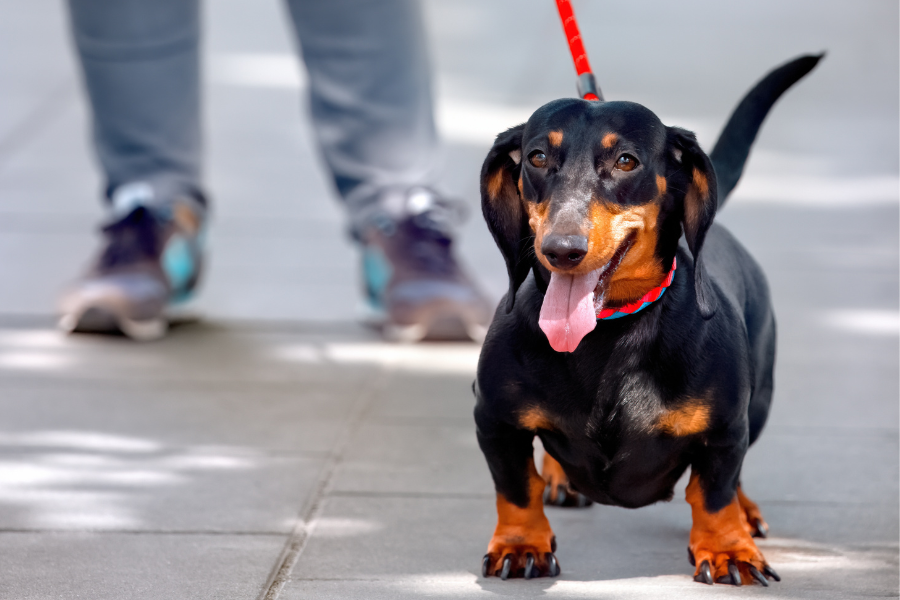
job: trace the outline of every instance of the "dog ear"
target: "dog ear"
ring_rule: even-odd
[[[482,210],[489,229],[505,260],[509,278],[509,290],[506,300],[506,313],[510,312],[514,305],[516,292],[527,276],[531,266],[531,261],[523,259],[527,252],[526,246],[531,234],[518,187],[518,182],[521,170],[523,124],[512,128],[498,135],[482,166],[481,181]]]
[[[694,257],[694,284],[697,303],[700,312],[704,319],[709,319],[715,314],[717,307],[716,297],[709,281],[701,252],[707,232],[713,221],[718,207],[717,182],[715,171],[709,158],[701,149],[693,133],[679,128],[667,127],[669,157],[675,164],[674,170],[680,174],[684,191],[682,225],[688,247]]]

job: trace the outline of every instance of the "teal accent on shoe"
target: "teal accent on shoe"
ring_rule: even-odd
[[[362,255],[365,290],[368,302],[373,309],[384,310],[384,295],[393,271],[391,264],[379,248],[371,246],[364,246]]]
[[[165,247],[161,256],[161,265],[173,292],[173,300],[182,299],[178,297],[189,295],[188,285],[195,273],[195,265],[194,256],[189,242],[183,235],[175,234],[169,240]]]

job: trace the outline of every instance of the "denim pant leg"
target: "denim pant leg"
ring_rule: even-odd
[[[201,173],[199,23],[200,9],[198,0],[68,0],[72,29],[93,114],[93,133],[97,154],[106,178],[106,196],[123,184],[137,181],[150,182],[159,201],[165,201],[178,194],[199,193]]]
[[[403,190],[411,186],[432,184],[438,146],[433,115],[430,72],[424,27],[420,5],[416,0],[287,0],[309,76],[310,99],[314,127],[324,159],[331,171],[337,188],[347,207],[352,229],[357,229],[388,189]]]

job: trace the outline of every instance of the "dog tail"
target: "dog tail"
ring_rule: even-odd
[[[724,204],[728,196],[740,179],[751,147],[766,116],[779,97],[795,83],[811,71],[825,54],[803,55],[771,71],[748,92],[740,102],[731,115],[712,151],[710,157],[717,175],[719,209]]]

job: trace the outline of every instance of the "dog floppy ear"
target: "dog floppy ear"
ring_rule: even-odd
[[[679,128],[667,128],[670,159],[675,162],[675,170],[681,178],[681,189],[684,189],[682,226],[688,247],[694,257],[694,284],[698,308],[704,319],[710,319],[715,314],[717,307],[715,295],[708,278],[701,252],[707,232],[713,221],[717,208],[717,180],[715,171],[709,158],[701,149],[693,133]]]
[[[521,124],[499,134],[485,160],[481,172],[481,193],[483,214],[489,229],[505,260],[509,277],[509,290],[506,300],[506,311],[510,312],[514,306],[516,291],[525,279],[531,267],[531,261],[522,259],[526,253],[525,246],[531,234],[518,187],[522,154],[522,136],[525,125]]]

